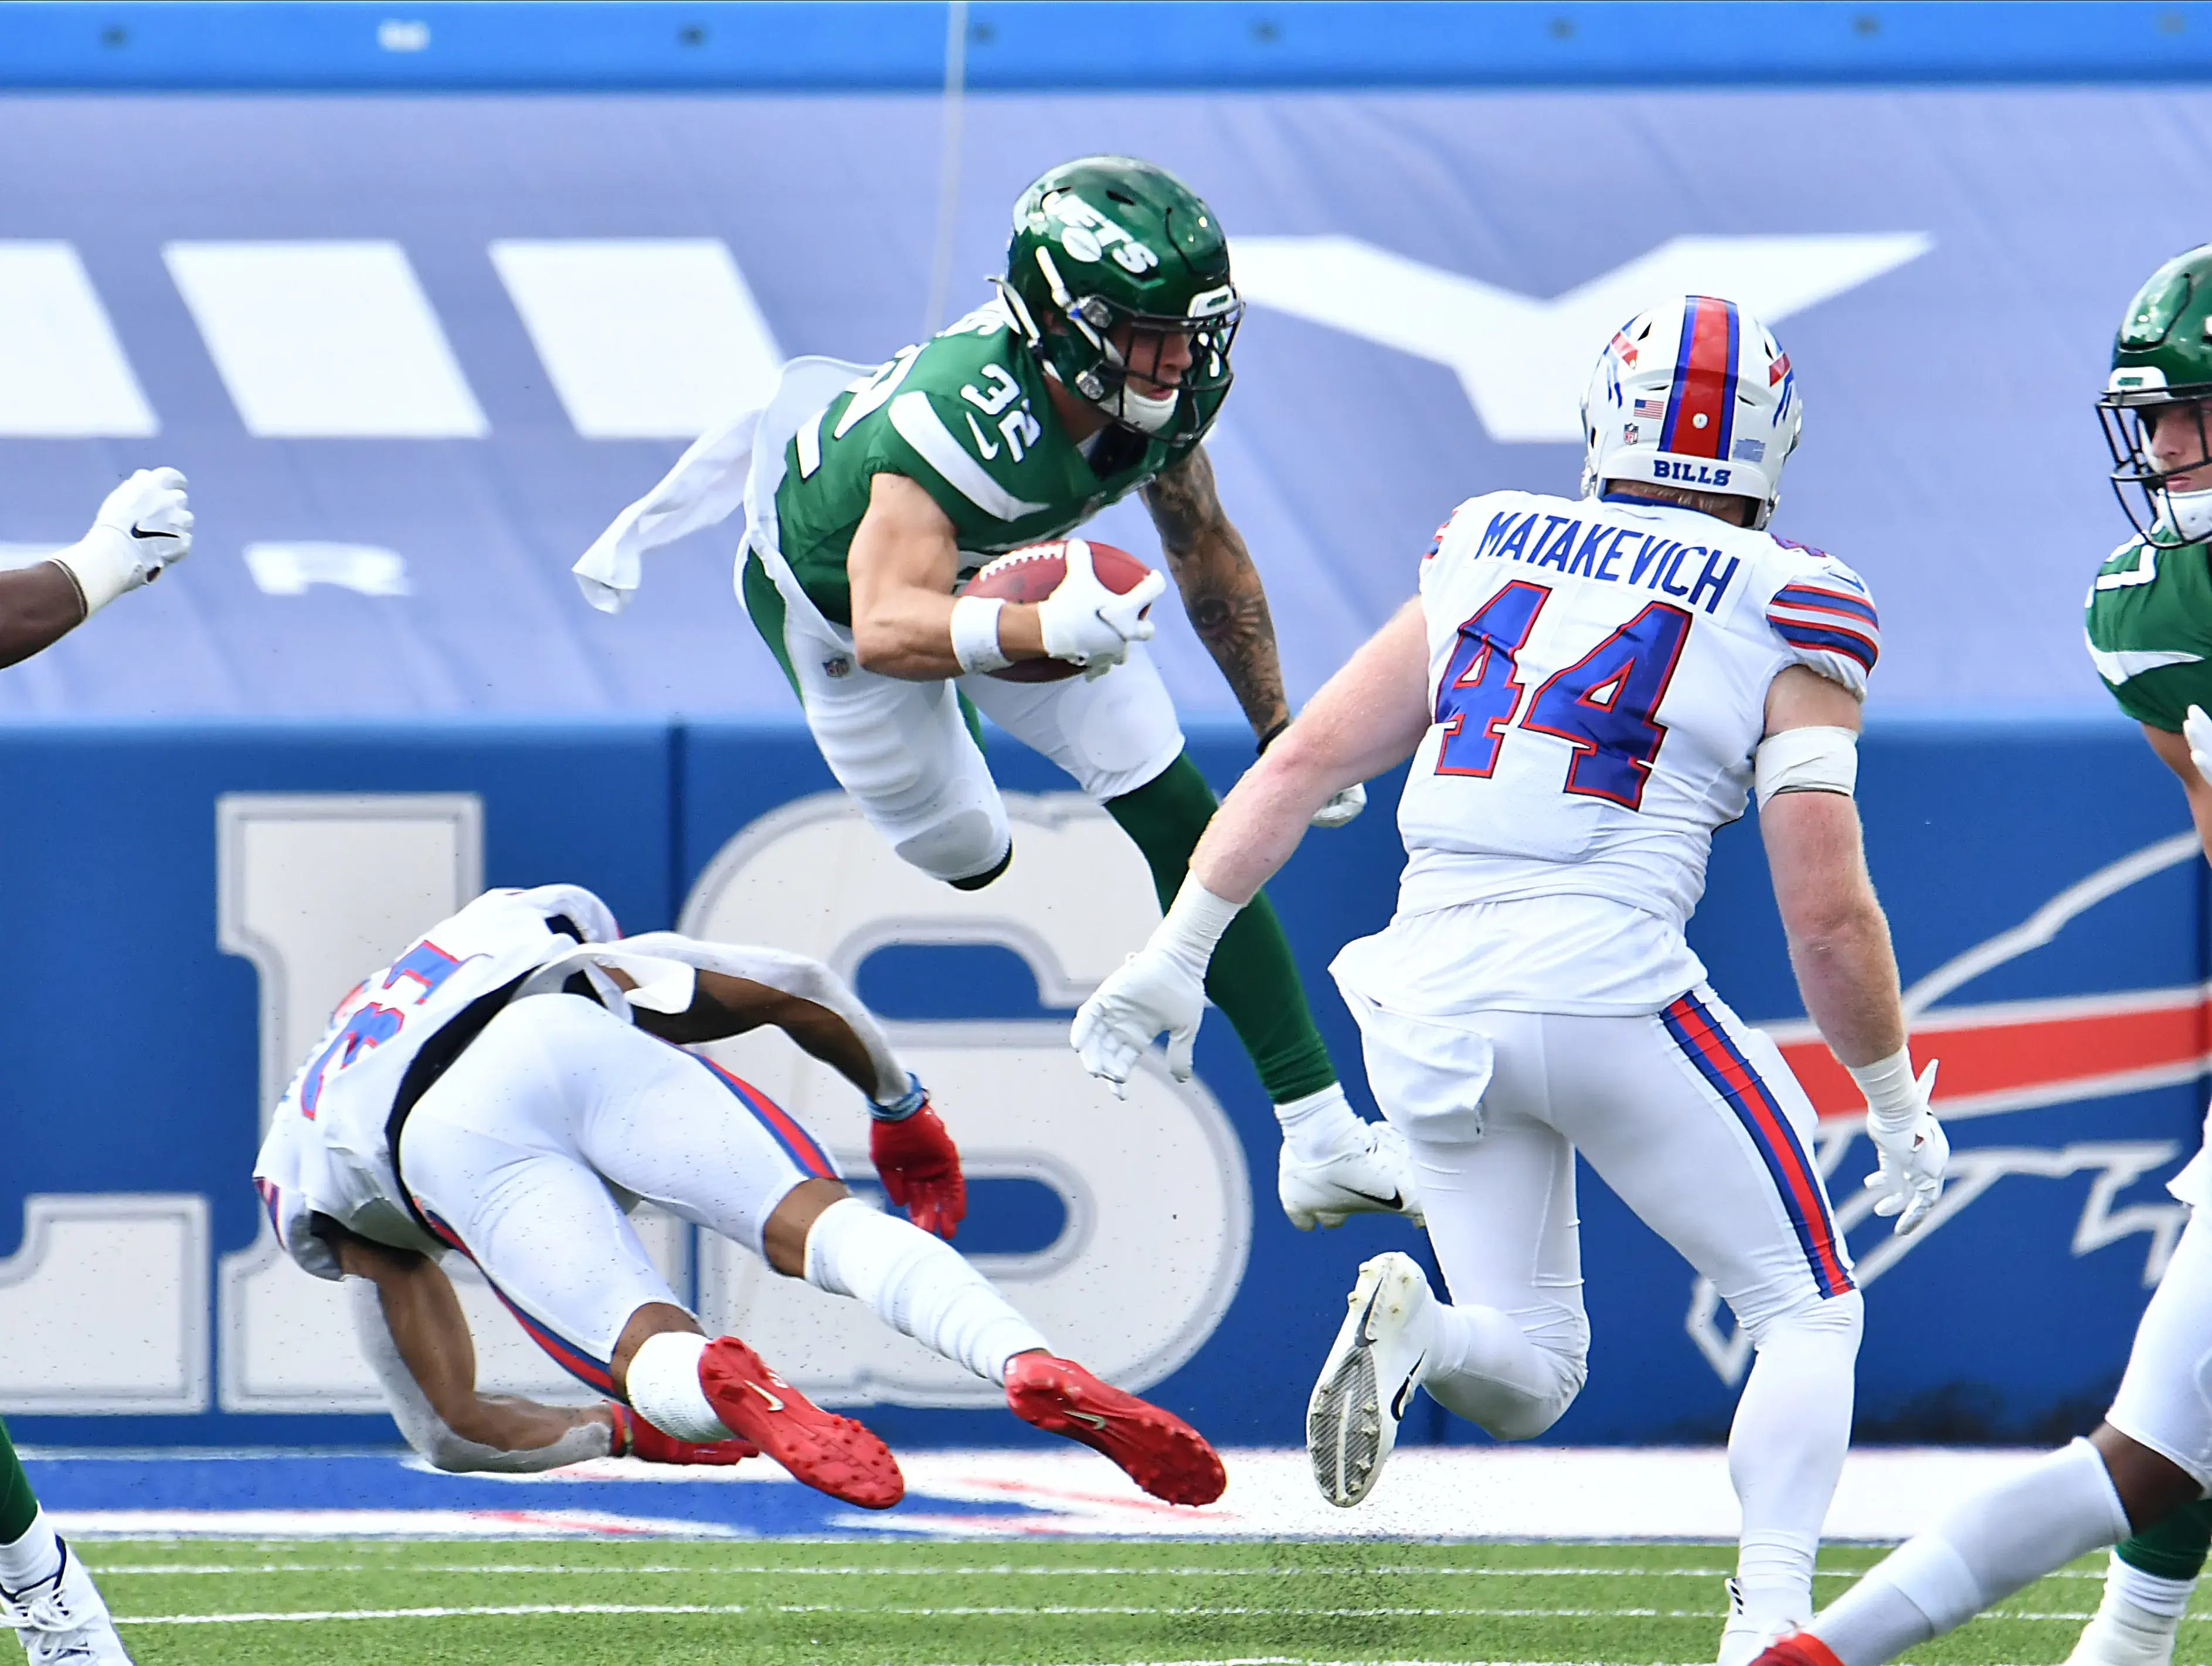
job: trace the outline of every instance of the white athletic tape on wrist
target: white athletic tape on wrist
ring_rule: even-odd
[[[1846,1067],[1869,1103],[1870,1124],[1887,1133],[1902,1133],[1915,1122],[1923,1109],[1908,1049],[1868,1065]]]
[[[1849,797],[1854,794],[1857,767],[1856,735],[1849,729],[1834,727],[1812,727],[1783,731],[1763,739],[1754,755],[1755,793],[1760,807],[1778,793],[1804,791],[1830,792]]]
[[[138,566],[135,553],[129,548],[127,537],[108,526],[96,526],[81,540],[49,558],[69,572],[84,598],[87,619],[131,587],[137,577]]]
[[[1153,939],[1164,949],[1202,975],[1220,939],[1244,905],[1217,897],[1194,876],[1187,876]]]
[[[1003,599],[963,596],[955,601],[950,622],[952,650],[964,674],[988,673],[1003,669],[1013,663],[1001,648],[999,635],[1000,615],[1006,604]]]
[[[732,1433],[714,1414],[699,1377],[699,1361],[707,1344],[706,1337],[690,1332],[659,1332],[647,1338],[636,1350],[625,1377],[626,1395],[633,1410],[673,1439],[710,1444],[732,1438]]]

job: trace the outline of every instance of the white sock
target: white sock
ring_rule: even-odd
[[[2196,1578],[2179,1579],[2158,1576],[2133,1566],[2122,1560],[2116,1550],[2110,1559],[2100,1609],[2124,1602],[2157,1620],[2169,1623],[2164,1628],[2168,1629],[2185,1614],[2197,1582]]]
[[[710,1444],[732,1438],[732,1432],[720,1420],[703,1390],[698,1368],[708,1339],[692,1332],[659,1332],[647,1338],[635,1353],[624,1380],[631,1408],[664,1433],[680,1440]]]
[[[1731,1426],[1729,1446],[1729,1472],[1742,1511],[1737,1582],[1747,1620],[1800,1626],[1813,1615],[1812,1577],[1818,1541],[1847,1452],[1853,1408],[1855,1363],[1863,1326],[1863,1298],[1854,1290],[1784,1312],[1767,1321],[1758,1338],[1758,1352]]]
[[[1422,1386],[1437,1402],[1501,1440],[1529,1439],[1547,1430],[1572,1402],[1586,1376],[1587,1323],[1577,1329],[1572,1316],[1561,1311],[1547,1322],[1533,1322],[1527,1330],[1512,1316],[1495,1307],[1449,1305],[1437,1300],[1433,1304],[1429,1358],[1422,1371]]]
[[[1049,1349],[1043,1337],[951,1245],[902,1219],[878,1212],[857,1198],[845,1198],[823,1211],[810,1231],[805,1246],[805,1278],[818,1289],[860,1300],[892,1328],[993,1383],[1004,1385],[1006,1361],[1017,1353]]]
[[[1294,1157],[1306,1162],[1319,1162],[1347,1149],[1364,1148],[1372,1136],[1350,1105],[1340,1084],[1333,1083],[1320,1091],[1275,1105],[1274,1111],[1282,1129],[1284,1141]]]
[[[2130,1529],[2100,1456],[2079,1438],[2018,1476],[1953,1508],[1937,1526],[1910,1541],[1877,1566],[1808,1628],[1847,1666],[1878,1666],[1909,1648],[1950,1631],[1989,1606],[2094,1548],[2115,1543]]]
[[[26,1532],[15,1541],[0,1545],[0,1588],[19,1592],[54,1575],[61,1566],[61,1549],[50,1523],[40,1508]]]

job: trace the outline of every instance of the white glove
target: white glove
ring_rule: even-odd
[[[194,518],[186,504],[185,477],[174,468],[137,471],[107,496],[85,538],[52,557],[71,575],[84,598],[88,618],[120,594],[153,581],[167,566],[183,558],[190,550]]]
[[[1087,1072],[1109,1084],[1117,1097],[1126,1097],[1126,1085],[1136,1060],[1148,1049],[1154,1036],[1167,1031],[1169,1069],[1176,1081],[1188,1081],[1193,1073],[1193,1049],[1206,1000],[1201,976],[1169,949],[1149,944],[1109,976],[1077,1012],[1069,1037]]]
[[[1909,1121],[1885,1128],[1879,1112],[1870,1110],[1867,1129],[1879,1152],[1879,1167],[1863,1183],[1881,1195],[1874,1208],[1877,1216],[1897,1218],[1893,1236],[1905,1236],[1917,1229],[1938,1201],[1949,1155],[1948,1140],[1928,1104],[1938,1067],[1931,1061],[1912,1086],[1919,1102],[1917,1114]]]
[[[1139,616],[1164,592],[1166,578],[1155,569],[1127,593],[1116,593],[1097,578],[1088,543],[1081,539],[1068,539],[1064,547],[1066,575],[1049,597],[1037,605],[1038,622],[1047,656],[1080,666],[1094,678],[1125,660],[1130,641],[1149,640],[1155,632],[1152,622]]]
[[[1329,798],[1310,818],[1310,825],[1315,828],[1331,830],[1343,827],[1359,816],[1366,806],[1366,796],[1363,784],[1356,782]]]
[[[1108,977],[1078,1011],[1069,1037],[1088,1072],[1111,1085],[1117,1097],[1125,1097],[1124,1087],[1135,1061],[1163,1030],[1168,1033],[1168,1065],[1175,1080],[1188,1081],[1193,1073],[1193,1048],[1205,1005],[1204,976],[1216,945],[1243,906],[1210,893],[1195,875],[1188,875],[1176,898],[1146,946]]]
[[[2212,784],[2212,717],[2209,717],[2202,707],[2193,704],[2188,708],[2182,733],[2189,747],[2191,760],[2200,775]]]

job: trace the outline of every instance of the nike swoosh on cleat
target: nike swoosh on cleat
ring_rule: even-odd
[[[757,1383],[748,1383],[746,1386],[750,1387],[766,1402],[769,1410],[780,1413],[786,1409],[785,1402]]]
[[[1067,1417],[1085,1424],[1099,1432],[1103,1432],[1107,1426],[1107,1419],[1099,1415],[1066,1408],[1065,1414]]]
[[[1415,1384],[1420,1365],[1425,1358],[1425,1354],[1418,1357],[1394,1399],[1392,1404],[1392,1418],[1401,1421],[1412,1390]]]
[[[1397,1210],[1403,1208],[1402,1194],[1395,1191],[1387,1198],[1348,1186],[1340,1186],[1339,1189],[1351,1195],[1363,1199],[1386,1209]]]

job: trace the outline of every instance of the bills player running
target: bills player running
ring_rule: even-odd
[[[122,594],[152,582],[190,550],[193,516],[187,505],[185,477],[173,468],[137,471],[106,496],[85,538],[30,567],[0,572],[0,666],[14,665],[44,650]],[[131,1662],[88,1571],[45,1519],[3,1427],[0,1426],[0,1614],[13,1626],[34,1666],[111,1666]]]
[[[486,893],[349,994],[281,1100],[256,1166],[256,1180],[283,1248],[307,1271],[332,1280],[357,1273],[379,1286],[368,1346],[410,1442],[471,1468],[544,1468],[615,1449],[671,1462],[728,1462],[757,1447],[807,1483],[863,1507],[888,1508],[904,1491],[892,1456],[862,1425],[816,1408],[735,1337],[708,1341],[647,1256],[624,1212],[646,1199],[750,1248],[779,1272],[865,1303],[896,1329],[1003,1387],[1017,1416],[1102,1450],[1153,1494],[1176,1503],[1210,1503],[1224,1485],[1218,1458],[1188,1425],[1049,1353],[1041,1335],[933,1230],[950,1237],[964,1211],[964,1185],[953,1142],[879,1027],[835,974],[805,958],[655,933],[623,940],[600,899],[573,885]],[[888,1216],[849,1196],[806,1129],[746,1084],[680,1047],[772,1025],[859,1085],[872,1104],[872,1156],[888,1192],[915,1223]],[[450,1250],[469,1256],[530,1335],[563,1368],[651,1427],[607,1407],[563,1414],[527,1403],[486,1403],[450,1353],[468,1345],[447,1290],[415,1267]]]
[[[588,599],[613,611],[637,585],[641,552],[746,508],[737,587],[755,625],[786,672],[826,763],[903,861],[963,890],[989,885],[1014,860],[1006,811],[971,727],[975,708],[1065,769],[1139,847],[1165,908],[1215,802],[1185,749],[1168,690],[1143,645],[1164,579],[1155,574],[1126,596],[1107,590],[1071,545],[1069,577],[1042,604],[957,597],[960,583],[995,555],[1063,535],[1132,491],[1142,493],[1186,609],[1265,748],[1290,721],[1265,592],[1243,539],[1223,510],[1202,442],[1230,390],[1230,352],[1241,313],[1224,235],[1207,205],[1164,170],[1129,158],[1099,155],[1052,168],[1018,199],[1000,298],[875,369],[817,358],[793,362],[767,408],[701,439],[653,492],[623,513],[576,567]],[[1360,1121],[1346,1100],[1273,914],[1261,897],[1226,933],[1210,988],[1251,1059],[1284,1129],[1278,1196],[1297,1226],[1335,1225],[1350,1212],[1419,1212],[1399,1140]],[[1083,678],[1016,683],[988,673],[1048,658],[1084,666]],[[1355,783],[1316,809],[1316,825],[1342,825],[1364,802]]]
[[[2202,1212],[2212,1195],[2212,1170],[2201,1150],[2168,1186],[2191,1210],[2164,1276],[2144,1310],[2119,1387],[2100,1426],[2003,1485],[1958,1505],[1931,1530],[1907,1542],[1804,1631],[1778,1644],[1769,1666],[1871,1666],[1957,1626],[2017,1590],[2090,1550],[2116,1545],[2100,1608],[2078,1640],[2069,1666],[2160,1666],[2168,1661],[2212,1532],[2212,1408],[2204,1388],[2209,1334],[2212,1335],[2212,1231]],[[2212,850],[2212,244],[2182,253],[2154,271],[2130,302],[2117,337],[2100,412],[2116,464],[2111,477],[2136,531],[2100,568],[2087,596],[2087,643],[2099,674],[2183,786],[2201,842]]]
[[[1290,856],[1312,805],[1412,757],[1399,817],[1409,858],[1389,927],[1345,948],[1332,969],[1362,1029],[1370,1081],[1388,1118],[1408,1136],[1449,1306],[1403,1254],[1367,1262],[1309,1406],[1308,1446],[1323,1494],[1348,1506],[1374,1487],[1415,1385],[1500,1439],[1542,1434],[1583,1386],[1588,1341],[1573,1197],[1575,1152],[1721,1292],[1758,1350],[1729,1438],[1743,1537],[1720,1659],[1732,1666],[1808,1614],[1815,1544],[1848,1442],[1862,1304],[1808,1146],[1815,1114],[1773,1046],[1724,1005],[1684,939],[1715,828],[1741,815],[1754,787],[1777,897],[1807,1008],[1869,1097],[1882,1211],[1910,1231],[1936,1201],[1947,1146],[1910,1066],[1887,926],[1867,879],[1853,800],[1860,700],[1877,654],[1876,611],[1850,569],[1763,532],[1801,422],[1796,380],[1768,332],[1730,301],[1694,295],[1655,307],[1626,325],[1602,352],[1583,405],[1589,445],[1582,501],[1502,491],[1461,505],[1421,568],[1419,593],[1353,657],[1226,800],[1192,858],[1191,876],[1152,942],[1080,1009],[1073,1037],[1093,1072],[1118,1078],[1164,1028],[1172,1068],[1186,1071],[1210,949],[1256,885]]]

